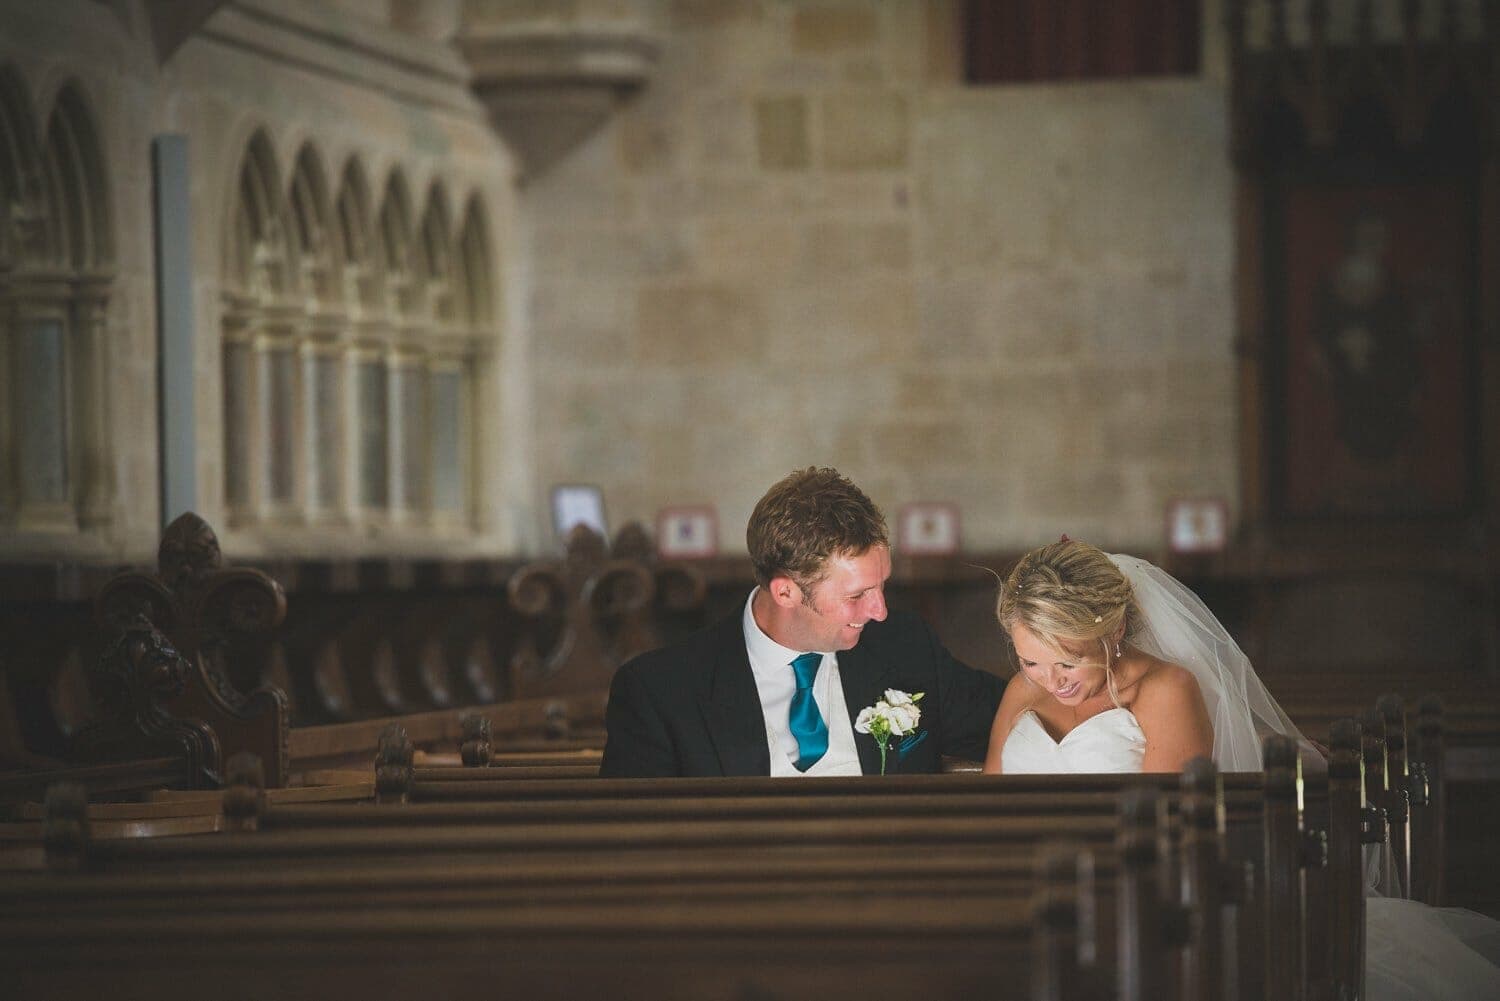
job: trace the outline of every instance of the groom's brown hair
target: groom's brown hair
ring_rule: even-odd
[[[747,524],[746,541],[757,583],[766,586],[777,576],[791,577],[806,594],[828,574],[828,557],[842,554],[861,555],[875,545],[889,545],[885,518],[868,496],[835,469],[812,467],[791,473],[771,487],[756,505]]]

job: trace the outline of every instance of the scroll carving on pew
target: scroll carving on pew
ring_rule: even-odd
[[[568,534],[565,559],[531,564],[518,570],[508,583],[510,605],[530,623],[511,660],[511,692],[517,698],[608,688],[615,669],[632,656],[657,645],[649,614],[655,590],[655,578],[643,563],[606,555],[604,539],[586,526],[578,525]]]
[[[193,667],[144,614],[138,614],[114,624],[115,633],[91,677],[91,689],[103,716],[76,734],[71,755],[79,762],[101,762],[166,757],[182,762],[181,783],[188,788],[216,788],[220,782],[221,748],[214,729],[201,719],[175,716],[165,708],[184,693]]]
[[[678,561],[658,562],[654,544],[649,532],[637,522],[629,522],[621,528],[613,544],[612,551],[615,558],[635,562],[650,568],[654,581],[656,615],[654,622],[661,635],[652,634],[644,638],[650,644],[641,648],[648,649],[676,639],[675,631],[685,635],[701,626],[701,618],[708,592],[707,578],[698,568]]]
[[[167,528],[160,543],[157,574],[132,571],[118,575],[104,586],[95,604],[99,624],[112,633],[124,633],[143,618],[163,634],[187,662],[183,689],[164,703],[165,711],[182,720],[199,720],[212,729],[224,751],[250,750],[266,762],[267,782],[283,785],[288,767],[289,709],[286,694],[262,683],[271,634],[285,616],[286,602],[279,584],[258,569],[226,567],[213,529],[194,513],[184,513]]]

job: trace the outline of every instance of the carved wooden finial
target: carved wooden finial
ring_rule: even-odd
[[[490,719],[486,716],[477,713],[464,716],[461,722],[461,735],[460,754],[464,767],[484,767],[490,765],[492,758],[492,725]]]
[[[1290,767],[1296,761],[1296,745],[1292,739],[1283,735],[1274,735],[1266,738],[1263,744],[1263,763],[1266,770],[1281,767]]]
[[[649,565],[633,559],[604,558],[602,538],[581,524],[570,533],[567,558],[528,564],[512,575],[506,587],[512,608],[528,620],[511,656],[509,668],[511,697],[534,697],[571,692],[588,686],[588,679],[597,676],[600,687],[607,687],[616,667],[636,654],[660,646],[650,615],[655,592],[655,578]]]
[[[1182,804],[1184,822],[1190,826],[1202,830],[1216,830],[1220,827],[1222,815],[1222,780],[1217,768],[1211,758],[1200,756],[1189,761],[1182,774],[1181,783],[1184,793]]]
[[[158,574],[163,583],[174,592],[180,593],[210,572],[223,568],[224,560],[216,534],[208,523],[193,512],[186,512],[174,520],[164,532],[158,551]]]
[[[612,558],[644,563],[652,562],[655,558],[655,548],[650,534],[639,521],[630,521],[621,527],[617,532],[611,548]]]
[[[1120,796],[1118,844],[1122,854],[1139,863],[1154,863],[1157,859],[1157,827],[1160,807],[1158,791],[1148,785],[1126,789]]]
[[[1330,754],[1328,767],[1330,778],[1357,778],[1363,761],[1359,723],[1352,718],[1340,718],[1331,724],[1329,734],[1329,746]]]
[[[573,526],[567,535],[565,542],[566,561],[570,563],[597,564],[606,557],[606,546],[604,538],[597,532],[585,524],[580,523]]]
[[[415,748],[406,731],[400,724],[390,723],[382,730],[378,743],[375,765],[375,790],[377,803],[404,803],[408,800],[413,780],[412,772]]]
[[[133,642],[143,622],[161,633],[164,642],[186,662],[185,683],[156,709],[176,730],[207,733],[206,741],[193,737],[188,743],[214,744],[211,756],[206,750],[189,753],[190,787],[217,787],[220,780],[219,748],[252,751],[262,758],[270,786],[284,783],[288,762],[290,700],[282,689],[264,683],[268,637],[285,615],[285,597],[279,585],[260,570],[226,566],[214,531],[201,517],[189,512],[178,517],[162,534],[156,573],[128,571],[111,578],[96,599],[96,616],[104,628]],[[176,746],[163,751],[156,721],[149,725],[114,713],[108,727],[75,744],[74,757],[84,760],[181,754]],[[165,655],[158,658],[149,682],[155,690],[178,683]],[[109,689],[112,665],[103,664],[103,685]]]

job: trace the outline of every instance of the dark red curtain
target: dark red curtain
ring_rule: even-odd
[[[987,83],[1197,74],[1199,68],[1200,0],[965,0],[964,12],[966,82]]]

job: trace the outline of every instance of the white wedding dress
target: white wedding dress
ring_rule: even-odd
[[[1215,727],[1214,760],[1222,771],[1260,771],[1259,742],[1264,733],[1282,733],[1308,744],[1264,688],[1247,659],[1215,617],[1189,589],[1155,566],[1132,556],[1110,557],[1132,583],[1143,618],[1131,644],[1156,657],[1188,667],[1200,684]],[[1415,901],[1378,895],[1372,887],[1366,902],[1366,998],[1370,1001],[1493,1001],[1500,998],[1500,921],[1461,908],[1435,908]],[[1059,740],[1052,739],[1033,709],[1019,714],[1002,747],[1001,769],[1004,774],[1109,773],[1140,771],[1146,739],[1135,716],[1118,706],[1088,718]]]
[[[1053,740],[1034,710],[1027,710],[1019,715],[1003,747],[1001,767],[1004,774],[1103,773],[1131,773],[1140,771],[1145,747],[1145,736],[1135,717],[1128,709],[1116,707],[1086,719],[1059,740]]]

